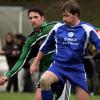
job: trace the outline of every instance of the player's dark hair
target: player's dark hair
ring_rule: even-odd
[[[80,8],[76,1],[74,0],[68,0],[68,1],[64,3],[61,9],[62,13],[66,11],[67,11],[73,14],[73,15],[77,13],[79,18],[80,14]]]
[[[29,18],[29,13],[32,12],[37,12],[40,16],[44,16],[44,11],[40,8],[31,8],[27,11],[29,12],[27,14]]]

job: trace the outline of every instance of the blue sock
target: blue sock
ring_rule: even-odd
[[[42,99],[43,100],[53,100],[53,96],[52,91],[51,89],[47,90],[43,90],[41,91]]]

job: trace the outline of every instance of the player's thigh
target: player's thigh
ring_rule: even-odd
[[[89,95],[85,90],[78,86],[75,88],[76,94],[76,96],[77,100],[88,100]]]
[[[35,100],[42,100],[41,93],[41,88],[37,88],[36,91],[35,96]]]

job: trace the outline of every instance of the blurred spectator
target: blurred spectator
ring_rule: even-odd
[[[9,69],[10,71],[16,62],[18,58],[18,56],[17,58],[15,51],[16,53],[15,48],[16,46],[14,42],[14,38],[12,33],[9,32],[5,34],[5,44],[2,49],[1,51],[0,49],[0,54],[3,55],[7,56],[6,57]],[[13,85],[13,90],[17,92],[18,90],[18,83],[17,74],[16,74],[9,80],[6,90],[9,92],[11,89]]]
[[[94,94],[94,93],[96,90],[96,74],[95,63],[93,59],[94,50],[94,46],[91,44],[90,43],[87,49],[86,54],[84,58],[84,64],[87,75],[88,81],[89,90],[90,94]]]
[[[22,89],[21,92],[32,92],[33,91],[33,84],[32,84],[31,75],[30,75],[29,69],[30,69],[30,66],[28,62],[23,66],[23,70],[19,71],[18,76],[20,82],[20,79],[23,80],[23,83],[19,82],[19,85],[21,86]],[[15,35],[15,41],[18,47],[18,49],[21,55],[22,48],[26,39],[24,35],[21,34],[17,34]],[[24,71],[22,72],[22,71]],[[21,85],[22,84],[22,85]],[[23,85],[23,86],[22,86]]]

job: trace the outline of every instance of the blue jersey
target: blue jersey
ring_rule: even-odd
[[[95,44],[97,50],[100,50],[100,39],[97,34],[95,30],[91,25],[87,24],[84,22],[80,22],[80,24],[76,26],[70,27],[64,23],[60,23],[56,24],[54,28],[51,31],[45,42],[40,49],[42,52],[46,53],[50,50],[50,46],[52,46],[52,44],[55,44],[56,50],[55,48],[55,53],[54,60],[60,63],[67,64],[76,64],[81,63],[85,52],[85,48],[86,49],[89,42],[90,41],[94,44]]]
[[[50,31],[48,36],[46,40],[41,47],[40,50],[41,51],[44,53],[48,53],[51,47],[55,44],[55,53],[53,58],[54,62],[52,63],[50,68],[48,69],[50,70],[56,74],[62,81],[64,81],[64,77],[63,79],[62,74],[64,74],[63,76],[67,77],[68,79],[74,83],[74,84],[79,85],[84,88],[85,87],[86,87],[85,89],[87,92],[87,87],[85,83],[86,82],[86,77],[84,67],[83,60],[85,52],[86,49],[89,42],[89,41],[95,45],[96,49],[96,50],[100,50],[100,35],[99,37],[95,29],[92,25],[85,22],[80,21],[80,23],[78,25],[74,26],[69,26],[65,23],[64,22],[60,22],[54,26],[52,30]],[[82,82],[84,85],[85,86],[81,86]],[[83,82],[81,81],[83,81],[84,79],[84,82]]]

